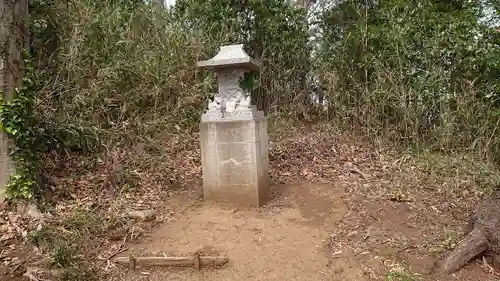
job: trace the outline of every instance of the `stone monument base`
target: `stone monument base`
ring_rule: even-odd
[[[205,200],[233,203],[241,206],[252,207],[259,207],[266,203],[269,192],[268,147],[267,123],[263,113],[252,107],[249,111],[229,112],[209,111],[202,115],[202,120],[200,126],[200,131],[203,177],[203,194]]]

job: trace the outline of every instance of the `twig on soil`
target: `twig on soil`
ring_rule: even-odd
[[[123,248],[124,245],[121,245],[119,249],[111,254],[110,256],[105,259],[102,260],[99,264],[99,266],[115,257],[115,256],[124,252],[128,250],[128,248]]]
[[[487,258],[483,256],[482,259],[482,264],[481,264],[485,271],[487,271],[489,274],[497,276],[500,276],[500,273],[497,272],[492,265],[490,265],[486,259]]]
[[[5,275],[10,275],[14,273],[27,261],[35,254],[33,253],[32,253],[29,255],[10,271],[5,273]]]
[[[373,215],[370,214],[369,216],[376,220],[377,220],[378,223],[381,223],[381,220],[377,217]]]
[[[346,165],[348,169],[348,171],[354,173],[359,174],[362,178],[366,180],[368,178],[366,174],[362,172],[359,168],[354,165],[353,163],[347,162]]]
[[[108,260],[112,259],[114,257],[119,254],[124,252],[128,250],[128,248],[124,248],[120,249],[114,253],[110,255],[107,259]]]

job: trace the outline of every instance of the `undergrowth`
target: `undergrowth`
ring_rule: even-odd
[[[34,65],[29,53],[24,51],[24,73],[21,87],[16,88],[13,97],[7,100],[0,98],[0,128],[13,143],[9,148],[9,155],[13,162],[14,170],[6,187],[8,196],[12,199],[30,200],[35,199],[40,200],[47,189],[43,167],[42,157],[51,152],[61,153],[70,151],[95,152],[98,148],[100,140],[94,130],[77,126],[56,123],[45,116],[36,115],[36,105],[45,80]]]
[[[194,146],[184,142],[177,148],[165,148],[165,138],[180,136],[195,142],[200,116],[216,89],[215,73],[197,69],[196,62],[214,56],[222,44],[244,43],[249,54],[263,62],[261,72],[251,92],[253,101],[270,116],[278,117],[285,127],[299,121],[313,123],[320,120],[332,128],[360,132],[368,138],[386,138],[406,149],[438,151],[445,153],[466,152],[492,159],[500,142],[497,137],[499,112],[496,97],[499,87],[495,75],[499,73],[498,35],[489,27],[477,21],[476,3],[453,7],[428,1],[422,2],[422,9],[416,7],[412,1],[401,0],[378,4],[343,1],[306,13],[301,9],[289,6],[285,1],[250,1],[246,3],[222,0],[181,0],[168,11],[140,1],[79,1],[68,6],[57,0],[33,2],[30,14],[34,36],[32,43],[38,69],[44,78],[44,87],[38,92],[33,112],[37,119],[46,118],[65,149],[47,156],[45,162],[63,161],[66,151],[83,149],[94,155],[94,164],[106,157],[103,150],[119,149],[137,152],[137,157],[116,171],[118,184],[125,190],[137,190],[140,172],[151,171],[175,157],[175,153]],[[328,104],[327,111],[318,108],[309,97],[311,93],[321,95]],[[177,184],[183,175],[172,175],[169,179],[160,175],[155,183],[167,185]],[[473,36],[475,29],[483,32],[483,43]],[[450,35],[448,40],[440,36],[443,32]],[[310,32],[316,35],[311,43]],[[45,173],[55,173],[52,168]]]
[[[10,176],[10,181],[7,186],[7,191],[10,196],[17,198],[31,199],[35,193],[39,191],[41,174],[40,165],[40,159],[41,155],[45,150],[49,139],[41,131],[35,118],[33,111],[36,95],[40,87],[39,80],[28,56],[25,56],[24,62],[25,68],[25,72],[23,78],[23,84],[20,88],[16,88],[14,97],[9,101],[0,100],[0,128],[14,142],[9,153],[15,163],[15,172]]]
[[[500,74],[500,34],[492,23],[480,21],[492,1],[425,1],[397,0],[383,2],[339,1],[322,9],[319,13],[318,27],[321,31],[315,64],[320,82],[320,92],[328,103],[328,109],[324,114],[326,118],[344,130],[357,129],[372,137],[378,136],[390,139],[404,147],[408,147],[418,151],[427,149],[447,153],[461,151],[471,152],[482,157],[497,161],[500,149],[500,141],[498,137],[500,84],[497,78]],[[496,20],[496,26],[500,25],[498,13],[492,13]]]
[[[58,276],[59,280],[64,281],[76,280],[79,281],[87,281],[98,280],[102,277],[98,271],[91,266],[86,258],[84,249],[88,243],[95,243],[97,238],[105,232],[112,224],[95,212],[81,209],[76,209],[68,216],[61,218],[59,222],[46,225],[36,230],[30,232],[27,237],[28,241],[34,245],[48,252],[50,260],[50,265],[61,270]]]

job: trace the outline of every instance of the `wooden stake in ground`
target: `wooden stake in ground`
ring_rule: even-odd
[[[481,255],[489,256],[492,260],[492,266],[498,270],[500,266],[500,190],[497,190],[492,196],[484,200],[476,207],[467,227],[465,232],[466,236],[455,248],[441,259],[435,263],[432,271],[437,272],[452,273],[458,270],[471,260]]]
[[[129,270],[133,271],[134,269],[135,271],[136,265],[136,261],[135,257],[133,257],[131,253],[129,253],[128,262]]]
[[[189,266],[194,266],[198,270],[203,266],[221,266],[228,262],[228,258],[224,256],[200,256],[199,254],[195,254],[195,255],[187,257],[135,257],[129,254],[129,257],[120,257],[115,259],[115,262],[119,264],[128,265],[130,270],[135,270],[137,265],[142,266],[178,266],[182,267]]]

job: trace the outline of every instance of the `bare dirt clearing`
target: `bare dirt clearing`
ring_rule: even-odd
[[[160,227],[138,243],[129,245],[129,250],[136,255],[185,255],[201,250],[208,253],[228,255],[230,263],[219,269],[206,268],[198,272],[192,269],[160,268],[141,268],[133,273],[115,276],[116,280],[320,280],[386,280],[392,271],[393,280],[448,280],[449,276],[442,279],[425,275],[435,258],[419,251],[426,238],[415,222],[417,210],[409,204],[396,202],[376,202],[369,204],[366,210],[356,211],[358,202],[344,187],[328,184],[276,185],[272,200],[261,210],[234,209],[230,206],[194,201],[192,207],[184,210],[176,219]],[[477,266],[472,265],[451,278],[455,280],[498,280]]]
[[[133,252],[155,253],[159,256],[163,253],[173,254],[192,253],[200,249],[210,249],[230,257],[230,263],[223,268],[198,272],[169,270],[171,271],[157,270],[152,272],[151,280],[163,280],[167,277],[172,280],[302,280],[306,276],[315,280],[330,280],[335,274],[334,268],[328,266],[329,260],[322,252],[328,232],[327,225],[334,225],[347,213],[347,207],[339,196],[339,192],[328,186],[289,186],[280,188],[281,194],[261,210],[236,210],[227,206],[218,206],[210,203],[200,204],[187,212],[175,222],[166,225],[152,233],[152,237],[143,241],[139,244],[131,246]],[[136,275],[128,280],[138,280]]]

